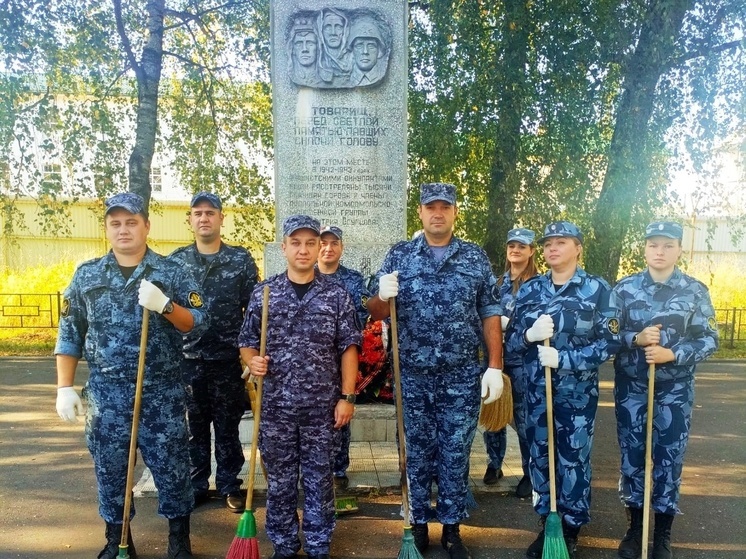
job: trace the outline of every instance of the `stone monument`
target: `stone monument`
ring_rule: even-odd
[[[288,215],[303,213],[316,217],[323,225],[337,225],[343,229],[345,245],[344,264],[367,274],[374,273],[392,244],[404,238],[406,233],[408,47],[407,42],[407,0],[276,0],[271,3],[271,55],[274,132],[274,182],[276,206],[276,242],[267,244],[265,256],[265,277],[283,270],[286,265],[280,248],[282,222]]]

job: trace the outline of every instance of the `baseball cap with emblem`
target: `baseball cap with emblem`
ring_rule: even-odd
[[[554,237],[569,237],[576,238],[582,246],[583,242],[583,235],[578,226],[573,223],[566,221],[557,221],[549,224],[545,227],[544,234],[539,242],[543,243],[546,239]]]
[[[323,235],[327,233],[334,235],[337,239],[342,240],[343,234],[342,230],[338,227],[333,225],[327,225],[320,230],[320,234]]]
[[[656,221],[651,223],[646,227],[645,236],[646,239],[656,236],[660,236],[678,240],[681,241],[683,237],[683,228],[679,223],[668,221]]]
[[[523,244],[528,245],[532,244],[535,238],[535,233],[531,230],[523,228],[514,228],[509,231],[507,237],[506,244],[515,241],[519,242]]]
[[[443,201],[454,206],[456,202],[456,190],[455,185],[448,183],[425,183],[421,185],[420,202],[423,205],[431,203],[435,201]]]
[[[309,229],[315,232],[316,236],[320,234],[320,222],[316,219],[310,216],[301,214],[297,214],[295,215],[291,215],[286,218],[283,223],[283,235],[288,236],[301,229]]]
[[[222,201],[216,194],[205,191],[201,191],[193,196],[192,201],[191,199],[190,207],[194,207],[196,205],[201,202],[207,202],[220,211],[222,211]]]
[[[123,209],[128,212],[134,214],[141,214],[147,218],[147,214],[143,198],[139,195],[133,192],[126,192],[124,193],[116,194],[110,197],[105,200],[105,216],[115,209]]]

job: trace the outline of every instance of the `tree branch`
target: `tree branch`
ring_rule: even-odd
[[[731,50],[735,50],[740,47],[746,47],[746,39],[737,40],[715,46],[705,45],[688,52],[679,57],[673,59],[669,65],[669,69],[676,67],[696,58],[705,57]]]
[[[144,79],[144,74],[133,52],[131,44],[125,30],[122,14],[121,0],[112,0],[115,16],[117,31],[122,41],[126,56],[138,79]]]
[[[216,6],[194,13],[191,12],[168,9],[164,12],[164,15],[181,20],[181,23],[174,25],[164,27],[164,31],[180,27],[193,21],[199,23],[202,17],[212,12],[239,7],[246,5],[252,5],[252,0],[232,0]]]

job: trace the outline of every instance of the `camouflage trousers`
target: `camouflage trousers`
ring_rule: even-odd
[[[334,476],[339,477],[345,476],[350,463],[350,457],[349,452],[351,437],[350,423],[339,429],[335,429],[334,438],[334,446],[333,469]]]
[[[144,385],[138,435],[138,447],[145,463],[152,473],[158,492],[158,514],[170,519],[190,514],[193,508],[193,495],[189,474],[189,459],[184,386],[178,381],[165,386]],[[135,391],[135,381],[105,378],[92,373],[87,385],[86,441],[93,459],[98,488],[99,514],[108,523],[122,523]],[[130,516],[135,515],[135,505],[133,500]]]
[[[560,514],[569,525],[581,526],[590,522],[591,484],[591,469],[590,456],[593,442],[595,418],[598,404],[598,376],[596,371],[577,371],[570,375],[559,375],[553,372],[553,395],[554,435],[556,458],[557,507]],[[534,492],[533,505],[538,515],[547,516],[550,511],[547,417],[544,376],[538,374],[526,380],[526,433],[530,446],[529,471]]]
[[[680,512],[678,505],[684,456],[688,443],[694,396],[694,381],[680,382],[667,381],[655,387],[652,450],[653,467],[652,478],[652,507],[656,513],[674,515]],[[615,408],[617,423],[617,432],[621,453],[619,491],[622,502],[628,507],[643,508],[646,430],[647,422],[647,380],[638,380],[617,374],[615,381]]]
[[[302,477],[304,497],[302,529],[305,537],[305,552],[310,555],[328,554],[335,523],[335,514],[331,460],[333,449],[333,408],[305,408],[301,407],[289,408],[285,407],[262,410],[259,444],[267,474],[266,532],[277,553],[289,556],[299,552],[301,545],[299,534],[299,520],[297,512],[299,472]]]
[[[245,461],[239,434],[239,426],[245,407],[245,390],[239,359],[214,361],[193,359],[183,359],[182,364],[182,375],[188,386],[187,410],[190,436],[189,445],[191,461],[191,476],[194,492],[208,491],[211,471],[211,423],[215,434],[216,487],[222,496],[239,490],[241,485],[238,475]]]
[[[480,403],[480,381],[481,367],[475,363],[447,370],[410,372],[404,370],[401,375],[406,446],[406,461],[411,507],[411,523],[425,523],[434,517],[443,524],[459,523],[468,516],[466,504],[467,500],[469,464],[470,452],[477,425]],[[438,492],[435,512],[431,506],[433,471],[433,464],[437,464]]]
[[[529,446],[526,436],[525,377],[522,367],[510,367],[506,365],[503,372],[511,378],[511,390],[513,401],[513,425],[517,433],[521,458],[522,467],[524,475],[528,475]],[[488,465],[498,470],[502,467],[507,448],[507,432],[505,428],[499,431],[483,431],[483,438],[489,461]]]

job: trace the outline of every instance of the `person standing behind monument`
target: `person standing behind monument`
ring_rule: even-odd
[[[319,251],[320,223],[307,215],[292,215],[284,220],[282,249],[287,261],[287,270],[260,283],[253,292],[239,337],[240,353],[254,376],[264,376],[259,445],[267,472],[266,532],[274,548],[273,559],[294,559],[301,547],[297,509],[299,470],[302,475],[304,496],[303,515],[304,548],[309,558],[328,559],[335,518],[332,469],[331,465],[334,431],[348,424],[355,412],[349,396],[354,395],[358,366],[358,350],[361,340],[352,300],[342,284],[315,269]],[[270,289],[266,353],[265,357],[259,357],[263,290],[266,284]]]
[[[517,292],[523,283],[538,274],[535,258],[534,232],[524,228],[514,228],[507,233],[505,271],[498,281],[500,303],[504,313],[501,317],[501,324],[504,332],[514,309]],[[521,356],[503,351],[504,371],[511,380],[514,425],[518,436],[523,475],[516,488],[516,495],[520,498],[530,497],[532,490],[528,469],[529,447],[526,437],[526,414],[524,405],[526,377]],[[486,485],[493,485],[503,476],[502,466],[507,446],[507,438],[506,427],[498,431],[483,431],[483,437],[489,461],[483,480]]]
[[[364,277],[358,272],[339,263],[344,251],[343,232],[338,226],[326,226],[321,230],[320,243],[320,249],[317,267],[320,272],[341,282],[350,295],[355,306],[357,317],[357,326],[362,330],[368,319],[369,314],[366,305],[369,296]],[[349,454],[350,438],[350,425],[348,424],[335,431],[335,446],[333,462],[334,483],[337,488],[346,489],[349,483],[346,472],[350,462]],[[348,398],[354,405],[355,401],[355,393]]]
[[[391,248],[370,289],[378,293],[367,302],[374,321],[389,316],[389,299],[395,296],[397,305],[403,415],[406,438],[406,467],[410,491],[412,531],[418,551],[424,552],[429,544],[427,521],[436,518],[443,525],[441,543],[452,559],[468,559],[470,555],[460,536],[460,522],[467,517],[467,502],[469,455],[477,425],[480,405],[480,376],[482,397],[488,396],[486,403],[496,400],[502,392],[502,335],[496,283],[488,258],[482,248],[454,236],[453,227],[457,214],[455,186],[447,183],[422,184],[418,211],[424,233],[413,240],[398,243]],[[438,490],[436,510],[431,509],[433,464],[437,464]],[[483,372],[479,356],[483,342],[487,350],[488,368]]]
[[[598,382],[598,367],[613,354],[619,344],[619,308],[607,282],[584,271],[579,265],[583,247],[583,234],[575,224],[565,221],[547,224],[541,241],[545,258],[550,270],[525,282],[518,292],[512,317],[506,333],[506,352],[510,355],[521,355],[526,376],[526,437],[530,445],[529,467],[534,494],[533,502],[535,511],[541,516],[542,529],[525,553],[528,558],[541,558],[544,546],[544,522],[550,511],[549,466],[545,367],[551,368],[554,420],[553,428],[556,454],[557,507],[562,520],[563,533],[570,557],[574,557],[580,527],[590,522],[591,474],[590,459],[599,391]],[[542,345],[545,339],[550,339],[551,346]]]
[[[182,374],[188,386],[187,406],[190,435],[191,475],[196,505],[207,499],[211,469],[211,423],[215,433],[216,487],[231,512],[239,513],[244,510],[244,499],[240,493],[241,481],[238,476],[244,463],[243,449],[239,436],[239,426],[245,407],[245,391],[237,340],[250,295],[257,281],[257,268],[251,253],[244,248],[226,245],[222,240],[221,233],[224,217],[221,200],[216,194],[202,191],[193,196],[190,205],[189,222],[195,237],[195,243],[175,250],[168,258],[176,262],[194,278],[201,288],[210,318],[210,328],[202,333],[184,335]]]
[[[682,252],[683,229],[678,222],[658,221],[648,225],[645,232],[645,251],[646,269],[621,280],[613,290],[622,302],[621,347],[615,358],[615,406],[621,457],[620,497],[627,510],[630,522],[628,530],[618,547],[618,556],[623,559],[638,559],[642,550],[643,507],[651,506],[655,513],[652,559],[668,559],[672,557],[670,539],[673,518],[680,512],[678,505],[684,456],[688,441],[693,406],[695,365],[713,354],[718,346],[718,332],[715,314],[706,286],[680,271],[677,264]],[[652,475],[652,503],[644,503],[646,425],[653,420]],[[647,418],[648,367],[655,364],[654,418]]]
[[[77,269],[64,295],[55,350],[57,369],[57,412],[64,421],[76,422],[83,405],[73,385],[79,358],[87,359],[90,372],[86,388],[87,399],[86,440],[93,459],[98,489],[99,513],[106,522],[106,544],[97,559],[116,559],[121,536],[143,312],[155,313],[149,320],[142,401],[137,446],[158,487],[158,513],[169,520],[168,559],[191,559],[190,525],[193,497],[189,474],[189,458],[185,395],[179,369],[183,333],[206,329],[207,317],[197,283],[179,266],[150,250],[146,244],[150,225],[143,199],[137,194],[129,192],[112,196],[105,201],[104,227],[112,249],[106,256],[83,263]],[[129,552],[131,557],[137,557],[130,538]],[[130,516],[136,513],[133,501]]]

